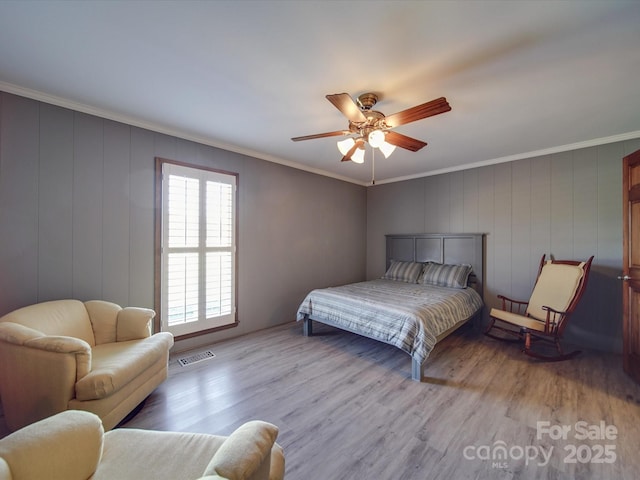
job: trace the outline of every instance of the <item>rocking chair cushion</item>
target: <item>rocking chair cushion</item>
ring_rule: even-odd
[[[572,265],[552,263],[549,260],[543,267],[535,286],[528,305],[526,312],[529,316],[535,318],[544,322],[547,316],[547,312],[543,307],[550,307],[556,311],[563,312],[567,310],[574,298],[584,273],[584,262],[579,265]]]
[[[498,309],[492,308],[490,314],[490,316],[496,319],[501,320],[514,325],[537,331],[544,332],[545,328],[545,322],[537,319]]]

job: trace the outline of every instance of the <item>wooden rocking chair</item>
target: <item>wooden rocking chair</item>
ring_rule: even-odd
[[[566,360],[578,355],[580,351],[564,353],[560,343],[563,332],[570,318],[585,290],[587,283],[593,256],[585,262],[562,260],[545,260],[545,254],[541,260],[537,279],[529,302],[514,300],[498,294],[502,302],[502,309],[492,308],[490,312],[490,322],[485,332],[486,336],[505,341],[524,341],[524,354],[546,361],[555,361]],[[540,341],[556,346],[558,355],[546,355],[532,349],[532,343]],[[516,337],[515,339],[494,334],[494,329]]]

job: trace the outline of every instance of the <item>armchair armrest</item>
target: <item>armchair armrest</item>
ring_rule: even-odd
[[[10,429],[15,430],[35,421],[67,409],[68,403],[75,395],[75,385],[77,380],[87,375],[91,369],[91,348],[87,342],[71,337],[45,335],[41,332],[12,322],[0,322],[0,393],[5,413],[5,418]]]
[[[116,341],[120,342],[145,338],[151,336],[151,322],[155,315],[155,311],[151,309],[136,307],[126,307],[118,312]]]
[[[87,375],[91,370],[91,363],[92,357],[91,352],[91,348],[88,343],[78,338],[61,336],[44,336],[29,340],[23,343],[25,347],[34,348],[53,353],[75,354],[76,366],[76,381]]]
[[[10,471],[9,478],[26,478],[84,480],[91,477],[95,471],[101,458],[103,443],[103,429],[101,421],[97,416],[88,412],[69,410],[27,426],[0,440],[0,458],[4,460]],[[69,461],[72,454],[74,461]]]
[[[0,322],[0,340],[9,343],[17,345],[23,345],[25,341],[27,341],[45,336],[45,334],[37,330],[12,322]]]
[[[229,436],[214,455],[201,478],[219,478],[231,480],[260,480],[269,478],[271,459],[271,452],[278,434],[278,428],[274,425],[261,421],[251,421],[242,425]]]
[[[2,322],[0,325],[0,342],[4,342],[19,346],[40,350],[53,353],[75,354],[76,360],[76,378],[79,379],[88,374],[91,369],[91,348],[89,344],[83,340],[73,337],[46,335],[34,329],[10,322]],[[24,349],[25,358],[28,358],[28,350]]]

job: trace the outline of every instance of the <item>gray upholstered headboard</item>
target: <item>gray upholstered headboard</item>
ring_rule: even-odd
[[[449,234],[424,233],[420,234],[392,234],[386,235],[386,268],[388,268],[392,260],[403,261],[425,262],[430,261],[449,264],[471,264],[473,271],[469,283],[482,297],[483,293],[484,263],[484,234]]]

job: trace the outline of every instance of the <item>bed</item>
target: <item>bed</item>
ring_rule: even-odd
[[[392,345],[409,354],[412,359],[412,380],[422,381],[427,358],[437,343],[482,312],[484,234],[419,234],[395,234],[386,236],[386,274],[380,279],[311,291],[301,303],[297,313],[297,320],[303,322],[304,336],[312,336],[314,321],[335,327]]]

